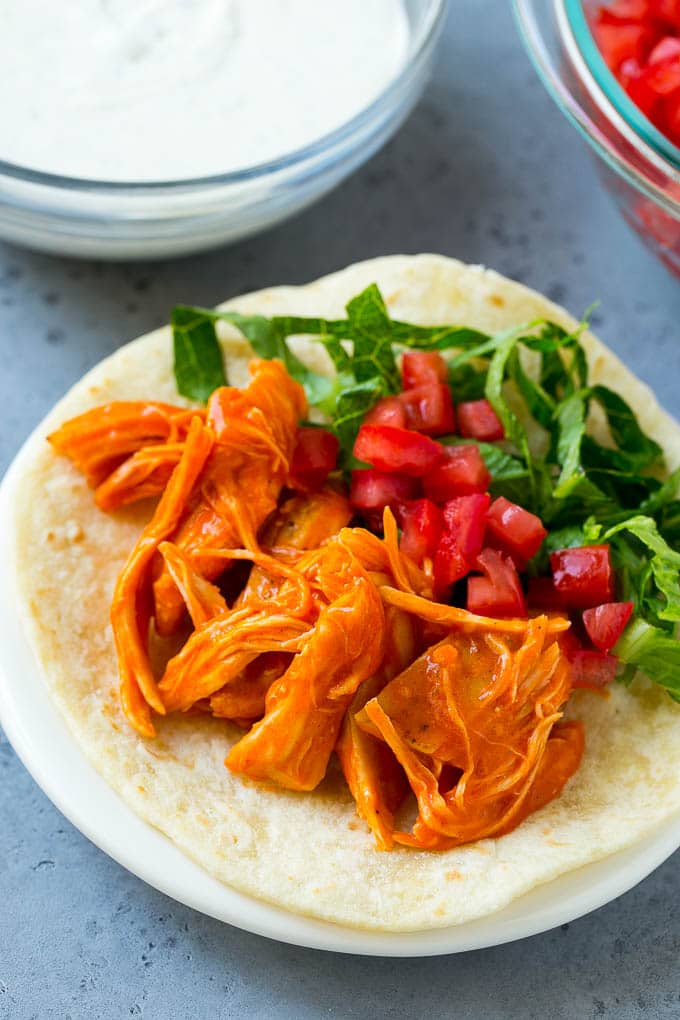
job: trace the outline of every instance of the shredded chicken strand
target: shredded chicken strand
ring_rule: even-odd
[[[301,639],[310,632],[309,622],[280,612],[272,614],[267,607],[255,603],[223,614],[203,624],[194,631],[180,652],[169,661],[163,677],[158,686],[165,711],[185,711],[197,701],[213,695],[241,673],[252,660],[264,652],[297,651],[301,645]]]
[[[582,729],[572,725],[555,728],[570,692],[569,668],[555,641],[546,646],[548,634],[545,617],[529,621],[522,639],[510,633],[505,642],[481,640],[473,633],[458,630],[427,651],[366,704],[355,721],[370,734],[379,733],[403,768],[418,804],[418,816],[411,832],[394,831],[395,842],[425,849],[442,849],[508,832],[522,821],[547,784],[542,774],[549,763],[552,790],[561,788],[579,764],[583,743]],[[554,731],[561,741],[545,757]],[[451,785],[441,786],[446,769],[453,778]]]
[[[455,627],[467,630],[480,630],[501,633],[510,633],[521,634],[526,632],[528,627],[534,621],[522,618],[514,619],[496,619],[477,615],[465,610],[442,603],[432,602],[424,598],[383,584],[380,589],[381,596],[386,604],[412,612],[424,620],[449,627]],[[570,621],[563,616],[536,617],[549,634],[554,634],[567,630],[570,626]]]
[[[143,499],[156,497],[162,494],[168,483],[172,472],[181,458],[184,448],[184,442],[163,443],[143,447],[132,454],[95,488],[95,502],[100,509],[106,512],[110,512],[120,507]]]
[[[193,417],[205,420],[205,412],[198,409],[188,409],[157,402],[143,401],[117,401],[97,407],[66,422],[47,438],[56,451],[68,457],[83,474],[91,487],[96,488],[128,457],[144,447],[154,444],[184,442]]]
[[[377,696],[390,680],[404,669],[415,657],[417,650],[417,636],[413,618],[398,610],[388,606],[385,611],[385,629],[386,647],[381,669],[363,683],[356,692],[346,712],[336,747],[345,778],[356,804],[357,812],[369,826],[380,850],[391,850],[393,845],[394,814],[409,791],[405,773],[389,746],[378,737],[366,732],[357,724],[356,717],[369,700]]]
[[[244,391],[224,387],[213,392],[208,405],[207,420],[215,432],[216,443],[196,493],[170,539],[187,555],[195,570],[210,581],[224,570],[224,558],[200,556],[206,548],[245,548],[252,552],[258,552],[257,533],[275,507],[286,477],[295,442],[298,421],[307,410],[303,389],[289,377],[280,362],[255,360],[250,363],[251,382]],[[162,560],[157,561],[153,588],[156,629],[163,635],[172,634],[181,623],[184,607],[182,597]]]
[[[253,563],[253,569],[259,571],[268,578],[271,589],[276,583],[276,597],[280,597],[284,588],[288,588],[286,602],[290,607],[290,611],[298,615],[305,615],[311,608],[312,596],[309,586],[298,569],[263,551],[253,551],[245,549],[233,549],[223,550],[210,548],[202,551],[198,556],[199,562],[201,556],[210,557],[227,561],[241,560]],[[262,593],[256,597],[261,601],[269,601],[274,597],[272,593],[266,595]],[[239,597],[237,604],[246,605],[253,599]],[[290,606],[290,595],[294,590],[296,602]]]
[[[261,780],[270,780],[290,789],[313,790],[324,776],[347,708],[360,684],[377,671],[383,657],[384,612],[378,592],[357,561],[336,541],[324,547],[309,567],[329,601],[320,611],[317,622],[288,669],[268,691],[264,716],[231,750],[225,762],[231,770]]]
[[[212,433],[197,416],[191,422],[181,460],[175,469],[151,520],[144,529],[117,581],[111,605],[111,620],[120,671],[122,705],[127,717],[140,734],[150,737],[155,735],[150,709],[164,715],[165,709],[154,679],[148,654],[148,631],[150,615],[149,567],[159,545],[174,529],[186,502],[210,454],[214,440]]]
[[[227,603],[217,587],[195,571],[186,555],[176,546],[169,542],[161,542],[158,547],[167,568],[183,599],[190,616],[193,625],[197,630],[202,624],[228,611]]]

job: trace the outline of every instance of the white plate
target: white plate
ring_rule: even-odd
[[[19,757],[46,795],[83,834],[128,870],[167,895],[203,913],[253,933],[300,946],[365,955],[414,957],[453,953],[497,945],[551,929],[606,904],[638,883],[680,846],[680,818],[666,824],[652,836],[630,848],[539,887],[493,915],[457,926],[410,933],[382,933],[352,929],[293,914],[238,892],[218,882],[180,852],[164,835],[137,816],[100,776],[78,748],[60,714],[48,694],[37,662],[25,637],[17,613],[8,540],[12,489],[25,451],[21,451],[0,487],[0,722]]]

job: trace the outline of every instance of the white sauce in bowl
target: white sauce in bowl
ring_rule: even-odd
[[[0,160],[52,173],[109,181],[156,181],[222,174],[274,159],[308,144],[352,118],[379,95],[404,65],[409,43],[408,20],[401,0],[65,0],[7,0],[0,4]]]

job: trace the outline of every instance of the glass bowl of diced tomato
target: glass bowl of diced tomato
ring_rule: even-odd
[[[514,0],[515,12],[525,44],[541,79],[557,104],[597,154],[598,172],[625,219],[663,262],[680,276],[680,0]]]

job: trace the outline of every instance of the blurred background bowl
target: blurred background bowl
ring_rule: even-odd
[[[134,184],[100,182],[53,175],[0,161],[0,238],[35,249],[66,255],[102,258],[160,258],[196,252],[249,236],[289,217],[321,197],[363,163],[394,134],[420,97],[428,78],[435,47],[442,26],[447,0],[404,0],[409,26],[409,50],[401,71],[375,100],[347,123],[309,145],[273,161],[226,174],[198,179]]]
[[[680,169],[673,156],[673,147],[653,144],[650,133],[642,130],[636,118],[625,116],[625,105],[614,103],[593,74],[591,60],[582,36],[574,32],[564,0],[513,0],[515,13],[526,48],[543,83],[559,107],[596,153],[600,177],[624,217],[653,252],[675,273],[680,275]],[[597,4],[596,0],[584,3],[586,15]]]

